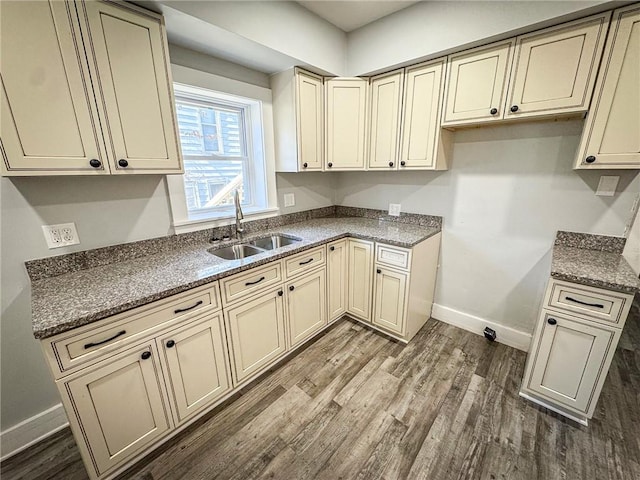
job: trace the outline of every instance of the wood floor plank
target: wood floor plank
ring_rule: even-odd
[[[634,316],[628,320],[593,419],[587,428],[518,397],[526,354],[431,319],[406,347],[352,321],[342,320],[285,363],[276,366],[233,397],[118,477],[123,480],[224,480],[257,479],[296,480],[406,480],[504,479],[521,480],[637,480],[640,476],[640,310],[634,305]],[[2,480],[83,480],[88,478],[69,430],[64,430],[0,464]]]

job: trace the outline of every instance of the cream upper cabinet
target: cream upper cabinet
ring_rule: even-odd
[[[400,70],[370,78],[370,88],[369,86],[370,102],[369,109],[371,118],[370,122],[368,158],[368,166],[369,170],[378,169],[389,170],[398,168],[399,140],[403,82],[404,71]]]
[[[446,168],[446,156],[444,152],[443,135],[440,125],[445,65],[445,59],[439,59],[405,69],[405,78],[400,165],[400,169],[414,169],[437,170]]]
[[[612,23],[594,92],[591,108],[588,112],[576,161],[576,168],[640,168],[640,6],[637,4],[614,11]]]
[[[537,331],[530,355],[534,355],[527,371],[525,387],[537,394],[558,402],[566,408],[585,414],[592,412],[598,397],[596,386],[603,383],[613,351],[620,335],[620,330],[583,322],[570,316],[542,310],[541,329]]]
[[[324,82],[322,77],[298,68],[294,68],[274,75],[270,78],[270,83],[273,94],[273,107],[276,159],[276,170],[280,172],[322,171],[324,167]]]
[[[348,241],[344,239],[329,244],[327,248],[327,277],[328,315],[329,321],[337,320],[347,311],[348,280]]]
[[[152,171],[156,173],[178,173],[182,170],[166,38],[162,17],[124,3],[110,3],[90,0],[78,4],[80,17],[83,21],[83,32],[85,45],[92,45],[88,51],[93,79],[102,96],[99,106],[104,118],[108,148],[112,172],[117,173]]]
[[[325,81],[326,93],[326,169],[331,170],[365,170],[367,120],[367,80],[356,78],[335,78]]]
[[[596,75],[602,54],[605,36],[609,23],[611,12],[601,14],[517,37],[509,90],[505,107],[505,118],[566,114],[586,111],[589,107]]]
[[[128,350],[125,354],[103,360],[95,366],[58,384],[67,412],[73,412],[69,420],[87,466],[92,465],[97,475],[102,475],[159,438],[170,428],[169,415],[163,391],[163,384],[155,342],[151,342]]]
[[[3,159],[1,172],[5,175],[37,175],[104,174],[109,172],[101,137],[101,133],[82,44],[72,3],[57,1],[25,2],[11,1],[2,3],[0,21],[0,143]]]
[[[373,269],[373,243],[369,241],[350,239],[348,241],[348,276],[349,280],[348,289],[348,313],[367,321],[371,321],[371,307],[372,289],[373,281],[372,277]]]
[[[408,273],[396,271],[381,267],[377,267],[375,277],[374,301],[373,324],[387,329],[400,334],[404,334],[404,324],[407,288]]]
[[[505,41],[469,50],[449,56],[446,76],[445,101],[442,126],[462,125],[471,123],[490,122],[502,119],[515,41],[515,38]]]
[[[227,308],[225,312],[228,339],[233,372],[236,385],[249,377],[274,360],[286,351],[285,336],[285,325],[283,303],[283,291],[281,286],[275,290],[267,291],[251,301]]]
[[[326,288],[326,270],[322,269],[314,273],[308,274],[292,280],[284,286],[287,293],[287,311],[289,331],[289,347],[294,347],[301,343],[323,328],[327,325]]]
[[[166,382],[170,398],[174,406],[174,420],[177,425],[212,403],[231,389],[231,382],[228,375],[226,343],[221,313],[207,315],[206,320],[170,332],[158,338],[158,348],[161,353],[161,361],[166,372]]]

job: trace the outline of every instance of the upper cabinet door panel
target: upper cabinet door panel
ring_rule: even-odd
[[[108,173],[99,145],[100,140],[90,84],[87,75],[82,43],[70,20],[70,5],[65,2],[2,2],[0,67],[1,85],[1,114],[0,129],[6,174],[15,175],[43,174]],[[98,168],[91,167],[89,162],[93,159],[100,160],[101,164]]]
[[[327,153],[327,168],[331,170],[363,170],[365,166],[366,115],[367,81],[360,79],[331,79],[326,82],[327,102],[327,129],[326,133]]]
[[[405,76],[404,112],[401,154],[401,167],[410,168],[434,168],[436,160],[440,123],[441,96],[445,61],[442,59],[406,69]]]
[[[596,87],[591,109],[587,116],[576,166],[580,168],[640,168],[640,8],[637,4],[614,12],[614,17]]]
[[[515,39],[510,40],[478,48],[450,56],[448,62],[443,125],[459,125],[468,123],[491,122],[502,118],[508,80]]]
[[[323,170],[323,126],[324,122],[323,109],[323,82],[322,77],[312,75],[299,70],[296,75],[297,111],[297,135],[299,170]]]
[[[121,4],[92,1],[82,3],[89,33],[93,56],[97,71],[97,83],[102,94],[106,123],[112,146],[112,169],[117,172],[153,170],[177,173],[182,169],[178,147],[172,90],[165,36],[161,17],[145,14]]]
[[[403,70],[389,74],[385,74],[371,79],[370,92],[370,104],[371,120],[369,140],[369,161],[368,165],[370,169],[397,169],[397,162],[399,141],[400,115],[402,103]]]
[[[611,13],[606,13],[518,37],[504,118],[509,118],[559,114],[585,111],[589,108],[589,104],[598,67],[602,54],[604,40]]]

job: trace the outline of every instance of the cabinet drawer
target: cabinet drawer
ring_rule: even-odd
[[[232,303],[248,295],[263,289],[263,288],[275,285],[282,282],[282,269],[281,262],[274,262],[262,267],[252,269],[245,273],[234,275],[227,279],[221,280],[221,286],[224,305]]]
[[[44,340],[46,355],[55,357],[61,373],[81,365],[96,361],[106,354],[112,354],[113,350],[133,341],[175,321],[182,321],[206,310],[217,310],[220,306],[218,282],[204,289],[200,288],[195,291],[181,294],[120,314],[95,324],[91,324]]]
[[[376,263],[379,264],[408,270],[409,268],[411,257],[411,250],[401,248],[397,247],[393,247],[381,244],[376,244]]]
[[[325,248],[323,245],[322,247],[314,248],[285,260],[286,277],[290,278],[295,275],[308,271],[318,266],[325,264]]]
[[[632,295],[585,286],[556,280],[551,280],[546,297],[546,303],[548,307],[567,311],[596,320],[602,321],[607,324],[614,324],[621,328],[624,324],[633,299]]]

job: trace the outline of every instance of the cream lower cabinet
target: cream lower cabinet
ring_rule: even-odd
[[[165,395],[158,353],[155,342],[151,340],[105,360],[62,381],[58,385],[73,433],[76,438],[89,473],[94,478],[104,474],[158,439],[171,428],[169,406]]]
[[[371,303],[373,279],[372,280],[373,264],[374,243],[369,241],[350,239],[348,241],[348,297],[347,310],[349,314],[366,321],[371,321]]]
[[[327,292],[328,314],[329,323],[338,319],[347,311],[348,283],[348,240],[344,239],[328,244],[327,249]]]
[[[633,299],[634,295],[550,279],[538,322],[533,335],[525,369],[520,395],[585,425],[594,412]]]
[[[289,281],[285,286],[287,301],[287,313],[289,336],[289,344],[292,348],[298,345],[326,326],[327,322],[326,272],[324,268],[314,273],[311,273]]]
[[[234,382],[238,384],[260,370],[286,352],[285,333],[285,318],[283,300],[284,292],[282,287],[278,286],[257,296],[258,298],[225,309],[225,314]]]
[[[401,272],[381,267],[376,269],[374,293],[374,299],[373,324],[399,334],[403,333],[407,292],[407,288],[409,274],[405,272]]]
[[[599,169],[636,169],[640,167],[640,6],[636,4],[631,6],[615,10],[595,88],[591,108],[587,115],[576,160],[576,168]]]

